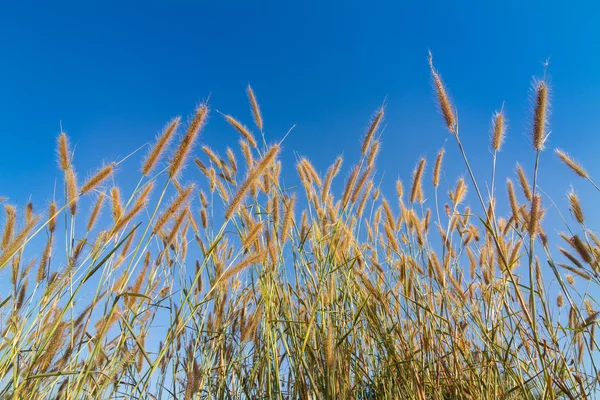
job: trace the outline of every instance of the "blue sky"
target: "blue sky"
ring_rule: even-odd
[[[284,143],[283,158],[291,175],[294,171],[289,164],[297,154],[308,156],[322,173],[338,154],[344,153],[347,169],[357,157],[362,136],[373,111],[385,101],[386,115],[379,169],[390,191],[398,175],[407,183],[418,157],[426,155],[431,166],[437,150],[450,138],[437,111],[427,64],[427,52],[429,48],[458,110],[461,134],[477,174],[486,179],[492,162],[488,152],[490,115],[504,104],[509,124],[506,144],[498,162],[499,176],[511,173],[518,159],[531,171],[534,157],[530,145],[532,77],[543,73],[542,63],[550,56],[549,75],[552,83],[553,99],[549,148],[563,147],[581,160],[594,176],[600,176],[600,166],[595,162],[600,122],[600,23],[600,5],[586,1],[564,7],[562,2],[314,2],[108,2],[88,2],[6,2],[0,6],[0,127],[3,143],[0,164],[0,193],[21,206],[30,198],[44,209],[51,196],[55,180],[61,181],[54,154],[54,145],[61,121],[76,147],[75,164],[82,179],[104,161],[119,159],[152,139],[166,121],[177,114],[187,118],[198,103],[210,96],[211,119],[200,140],[223,153],[226,145],[237,146],[238,135],[215,111],[229,113],[251,125],[244,89],[251,82],[263,110],[267,141],[279,140],[291,126],[297,125]],[[541,185],[562,202],[573,177],[549,151],[543,155]],[[446,170],[450,187],[464,171],[453,142],[449,142]],[[138,159],[123,166],[116,177],[120,183],[137,175]],[[583,182],[578,182],[578,193],[593,194]]]

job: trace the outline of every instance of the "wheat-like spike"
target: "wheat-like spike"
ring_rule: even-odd
[[[137,198],[135,202],[129,211],[125,215],[121,216],[117,223],[115,224],[114,231],[117,232],[119,231],[135,217],[140,211],[144,209],[148,202],[148,198],[154,184],[150,182],[142,192]]]
[[[266,251],[262,251],[262,252],[251,255],[243,260],[237,264],[222,272],[216,280],[215,282],[215,286],[227,282],[229,278],[230,278],[243,270],[249,266],[256,263],[260,262],[264,260],[267,253]]]
[[[414,173],[410,201],[414,203],[417,198],[417,196],[422,187],[422,177],[426,162],[425,158],[421,158],[417,167]]]
[[[227,149],[227,155],[229,163],[229,166],[232,171],[234,175],[237,174],[237,170],[238,171],[236,159],[232,149],[229,146]]]
[[[0,270],[4,267],[9,260],[14,256],[24,243],[26,238],[29,233],[34,227],[40,219],[40,216],[36,216],[7,244],[6,248],[2,254],[0,254]]]
[[[346,184],[342,198],[342,208],[346,207],[351,197],[352,191],[354,184],[358,177],[358,175],[360,171],[360,165],[355,166],[355,167]]]
[[[330,187],[333,179],[339,172],[343,159],[341,156],[337,158],[335,164],[331,165],[327,172],[324,184],[321,190],[321,199],[323,203],[325,203],[329,194]]]
[[[523,191],[524,195],[528,201],[532,201],[532,191],[526,176],[521,166],[517,162],[517,171],[521,187]]]
[[[102,206],[105,197],[104,193],[100,193],[88,221],[87,226],[87,231],[91,231],[96,221]]]
[[[176,151],[175,152],[170,164],[168,171],[170,177],[172,178],[176,177],[183,167],[186,159],[191,150],[197,136],[205,123],[208,112],[208,108],[204,103],[196,109],[196,113]]]
[[[112,211],[113,219],[114,223],[117,223],[121,217],[123,212],[123,207],[121,201],[120,189],[116,186],[110,189],[111,197]]]
[[[202,146],[202,150],[206,153],[211,160],[216,166],[221,168],[222,166],[220,159],[214,152],[210,147],[205,145],[206,146]]]
[[[66,133],[62,132],[59,136],[57,141],[58,143],[58,150],[57,148],[59,165],[62,170],[65,171],[69,168],[70,164],[70,155],[69,142]]]
[[[164,151],[168,146],[173,136],[176,131],[180,121],[180,116],[174,118],[167,124],[159,138],[157,140],[154,146],[148,154],[143,162],[141,171],[144,176],[147,176],[153,169],[157,163]]]
[[[179,193],[178,197],[176,197],[162,215],[158,217],[153,229],[153,233],[156,234],[160,231],[173,215],[183,204],[188,198],[191,194],[194,188],[193,184],[187,187],[186,189]]]
[[[515,222],[518,222],[518,218],[520,214],[519,209],[518,202],[517,202],[513,184],[511,180],[507,178],[507,186],[509,198],[509,200],[512,212],[515,219]]]
[[[439,75],[434,68],[432,58],[431,52],[429,52],[429,63],[432,76],[434,80],[435,87],[439,105],[444,118],[446,122],[448,128],[451,133],[456,134],[456,121],[452,107],[452,105],[450,101],[445,88],[441,79]]]
[[[373,136],[376,132],[380,124],[384,114],[384,107],[381,107],[373,119],[365,135],[362,146],[361,151],[363,155],[366,155],[370,145]]]
[[[2,237],[2,240],[0,248],[1,250],[5,250],[8,245],[13,237],[14,229],[16,218],[16,210],[14,206],[7,204],[5,207],[6,216],[6,220]]]
[[[533,146],[535,150],[539,151],[543,150],[546,137],[547,116],[548,100],[548,88],[546,83],[543,79],[536,83],[535,92],[536,101],[534,111],[534,120],[532,136],[533,140]]]
[[[263,121],[260,109],[254,93],[253,90],[250,85],[248,85],[247,90],[248,97],[250,102],[255,123],[259,130],[262,131],[263,127]]]
[[[55,232],[56,223],[57,205],[55,201],[51,201],[50,206],[49,204],[48,219],[49,217],[48,224],[48,229],[51,234]]]
[[[85,194],[89,192],[94,189],[110,176],[113,172],[114,164],[109,164],[111,165],[106,166],[98,171],[95,175],[88,179],[80,189],[81,194]]]
[[[279,144],[275,144],[265,155],[255,168],[250,170],[246,179],[237,192],[235,196],[229,205],[225,213],[225,219],[230,219],[239,206],[242,202],[250,188],[254,183],[265,171],[272,163],[280,150]]]
[[[589,179],[589,175],[581,165],[575,161],[566,153],[560,149],[555,149],[555,153],[558,155],[562,162],[566,165],[572,170],[579,176],[585,179]]]
[[[246,139],[251,146],[256,148],[257,144],[256,140],[253,135],[249,130],[249,129],[232,117],[228,115],[225,115],[225,119]]]
[[[539,222],[540,218],[541,202],[541,196],[537,193],[533,198],[531,205],[531,209],[530,213],[528,229],[530,235],[535,236],[538,230]]]
[[[295,202],[296,202],[296,194],[293,194],[291,198],[285,202],[286,210],[285,212],[281,234],[283,242],[282,245],[286,242],[288,235],[293,222]]]
[[[575,218],[580,224],[584,224],[584,217],[580,203],[578,198],[576,194],[572,191],[568,194],[569,201],[571,206],[571,209]]]
[[[492,147],[495,151],[499,151],[504,141],[506,129],[504,112],[505,111],[501,110],[493,114],[492,121]]]
[[[167,246],[171,244],[173,242],[187,215],[187,208],[181,211],[179,215],[176,219],[171,231],[171,232],[167,238],[165,244]]]
[[[570,242],[573,247],[578,253],[580,256],[586,263],[591,264],[593,260],[589,252],[588,246],[584,243],[578,235],[575,235],[571,238]]]
[[[439,183],[440,174],[442,161],[445,153],[445,149],[441,148],[437,155],[436,160],[434,167],[433,174],[433,183],[434,187],[438,187]]]
[[[31,220],[33,216],[33,205],[31,201],[27,203],[25,210],[25,223],[28,224]]]
[[[40,283],[47,276],[48,268],[48,264],[52,251],[53,239],[54,235],[49,235],[48,239],[41,258],[38,271],[36,275],[36,283]]]
[[[77,182],[76,175],[72,167],[69,167],[65,172],[65,178],[67,193],[67,200],[69,204],[70,212],[73,217],[76,214],[78,193],[77,188]]]
[[[369,164],[368,168],[366,169],[358,180],[351,197],[351,202],[355,202],[357,201],[361,191],[368,178],[372,172],[374,168],[374,164]]]

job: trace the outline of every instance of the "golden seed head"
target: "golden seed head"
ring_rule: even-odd
[[[533,138],[533,146],[536,151],[540,151],[544,149],[544,145],[546,138],[547,119],[548,97],[548,88],[546,83],[543,79],[535,83],[535,98],[534,120],[532,136]]]
[[[433,78],[439,105],[440,109],[445,120],[448,128],[451,133],[456,134],[456,120],[454,115],[453,108],[446,91],[441,78],[434,68],[432,58],[431,52],[429,52],[429,62],[431,73]]]
[[[68,138],[66,133],[62,132],[58,138],[58,159],[60,168],[65,171],[69,168],[70,162],[70,148]]]
[[[559,157],[563,163],[573,170],[577,175],[585,179],[589,178],[588,174],[582,166],[571,158],[570,156],[560,149],[555,149],[555,152]]]
[[[167,148],[172,138],[175,131],[176,131],[180,121],[180,117],[174,117],[166,126],[163,131],[163,132],[157,140],[154,146],[148,154],[143,163],[141,172],[145,176],[149,174],[155,166],[166,148]]]
[[[248,97],[250,102],[255,123],[259,130],[262,131],[263,127],[263,121],[260,109],[254,93],[253,90],[250,85],[248,85],[247,90]]]
[[[176,177],[181,171],[196,139],[198,134],[205,123],[208,112],[208,108],[204,103],[196,109],[195,115],[176,151],[175,152],[170,164],[168,171],[171,178]]]
[[[503,110],[495,113],[492,119],[493,126],[492,131],[493,131],[492,140],[492,146],[495,151],[499,151],[504,141],[506,127],[505,129],[505,119]]]
[[[99,185],[105,180],[111,176],[113,172],[114,164],[109,164],[111,165],[106,166],[98,171],[95,175],[88,179],[81,188],[81,194],[85,194],[96,188]]]

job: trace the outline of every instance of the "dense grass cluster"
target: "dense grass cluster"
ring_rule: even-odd
[[[281,183],[280,143],[270,144],[264,139],[262,114],[252,89],[248,87],[249,103],[259,137],[234,117],[224,117],[240,134],[239,151],[223,150],[225,157],[197,140],[209,113],[209,104],[200,105],[177,141],[181,118],[170,120],[143,160],[140,180],[133,192],[125,193],[111,182],[117,163],[104,166],[80,186],[69,140],[64,132],[57,140],[57,156],[64,179],[64,200],[51,202],[47,212],[36,214],[30,203],[22,211],[5,201],[0,256],[0,273],[8,289],[0,299],[0,397],[37,399],[122,398],[161,399],[314,398],[402,398],[429,399],[582,398],[594,395],[598,384],[595,300],[590,296],[600,281],[600,240],[589,228],[577,195],[570,193],[571,217],[563,213],[570,228],[561,234],[561,242],[550,243],[543,227],[546,200],[537,186],[538,161],[548,135],[548,86],[545,79],[536,80],[531,140],[535,169],[529,172],[517,165],[516,176],[505,181],[495,177],[495,165],[505,134],[503,110],[494,114],[490,147],[493,157],[492,182],[476,182],[461,143],[456,113],[430,57],[434,87],[453,145],[440,151],[428,172],[425,158],[418,161],[412,180],[405,185],[398,180],[396,193],[383,193],[378,189],[376,163],[385,109],[377,110],[363,139],[360,161],[345,174],[339,157],[323,175],[304,157],[295,165],[302,185],[287,187]],[[459,151],[468,172],[453,188],[443,188],[440,179],[445,151]],[[559,149],[556,155],[587,184],[594,184],[584,169]],[[186,184],[178,180],[185,165],[197,181]],[[496,199],[509,203],[507,216],[496,213]],[[330,189],[335,179],[345,181],[341,194]],[[91,210],[80,210],[84,199],[91,199]],[[549,275],[556,290],[550,296]]]

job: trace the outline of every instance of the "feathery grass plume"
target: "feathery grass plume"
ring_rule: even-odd
[[[568,194],[569,201],[571,206],[571,209],[575,218],[580,224],[584,224],[584,217],[580,203],[578,198],[576,194],[572,191]]]
[[[508,193],[511,209],[516,222],[518,222],[519,214],[520,216],[519,208],[514,190],[514,187],[512,181],[513,180],[507,179],[507,183]]]
[[[540,151],[544,149],[544,143],[546,139],[547,115],[548,101],[548,86],[544,80],[540,80],[534,83],[535,89],[535,97],[534,120],[532,135],[533,141],[533,146],[535,150]]]
[[[254,118],[255,123],[259,130],[262,131],[263,127],[263,121],[260,109],[254,93],[253,90],[249,84],[247,88],[247,93],[250,103],[252,109],[252,113]]]
[[[72,167],[69,167],[65,172],[65,178],[67,193],[67,200],[69,204],[70,212],[73,217],[76,214],[78,193],[77,188],[77,182],[76,175]]]
[[[285,207],[286,207],[281,234],[283,242],[282,245],[286,242],[289,232],[293,222],[295,202],[296,202],[296,194],[293,194],[285,203]]]
[[[574,235],[571,239],[570,243],[580,256],[586,263],[591,264],[593,260],[592,259],[591,255],[590,255],[588,246],[584,243],[578,235]]]
[[[31,220],[33,216],[33,206],[32,202],[28,202],[26,206],[25,213],[25,223],[28,224]]]
[[[254,243],[259,234],[262,230],[264,226],[264,222],[258,222],[251,228],[247,235],[243,238],[242,239],[242,248],[247,249]]]
[[[160,231],[173,215],[183,204],[188,198],[191,194],[194,188],[193,183],[185,189],[173,200],[169,206],[162,215],[158,217],[153,229],[153,233],[156,234]]]
[[[202,146],[202,149],[207,155],[211,160],[217,167],[221,167],[221,163],[219,158],[213,151],[210,147],[205,145],[206,146]]]
[[[96,221],[102,206],[104,199],[105,195],[104,193],[100,193],[98,197],[88,221],[87,226],[87,231],[91,231]]]
[[[1,250],[5,250],[8,245],[13,237],[15,221],[16,221],[16,210],[14,206],[7,204],[5,207],[6,216],[6,220],[2,237],[2,240],[0,248]]]
[[[342,198],[342,208],[346,207],[350,199],[352,193],[352,189],[354,186],[354,184],[358,177],[358,175],[360,171],[360,166],[356,165],[351,174],[346,184]]]
[[[4,267],[9,260],[14,256],[24,243],[28,235],[40,219],[40,216],[36,216],[8,243],[2,254],[0,254],[0,270]]]
[[[524,194],[524,195],[528,201],[532,201],[532,191],[526,176],[520,164],[518,162],[517,165],[517,171],[521,187]]]
[[[51,234],[54,233],[56,225],[57,206],[55,201],[51,201],[48,212],[49,216],[48,225],[48,229]]]
[[[569,265],[562,263],[557,263],[555,264],[571,272],[588,281],[592,278],[591,277],[585,270],[575,268]]]
[[[410,201],[413,202],[417,199],[418,193],[422,186],[422,177],[426,162],[425,158],[421,158],[417,167],[415,170],[413,178],[413,185],[412,187]]]
[[[560,149],[556,148],[555,152],[559,157],[564,164],[565,164],[574,172],[579,176],[585,179],[589,179],[589,175],[581,165],[575,161],[566,153]]]
[[[207,105],[203,104],[196,109],[196,113],[176,151],[170,164],[168,171],[171,178],[176,177],[183,167],[185,161],[192,148],[195,140],[199,132],[202,128],[206,120],[206,117],[208,113],[208,109]]]
[[[230,278],[243,270],[253,264],[258,263],[264,260],[266,255],[267,255],[267,251],[263,251],[249,256],[237,264],[222,272],[215,281],[214,288],[218,285],[226,283],[228,280]]]
[[[446,123],[449,130],[452,134],[456,134],[456,122],[452,106],[442,81],[439,75],[434,68],[432,58],[432,54],[433,53],[429,52],[429,63],[432,76],[434,80],[435,87],[439,105],[444,118]]]
[[[114,228],[114,232],[118,232],[136,216],[147,205],[148,201],[149,194],[153,188],[154,183],[152,182],[147,185],[137,198],[133,205],[128,212],[119,219]]]
[[[88,179],[80,189],[81,194],[85,194],[96,188],[99,185],[105,180],[112,175],[114,166],[116,164],[112,163],[110,165],[106,166],[98,171],[95,175]]]
[[[566,257],[574,264],[579,268],[581,269],[585,268],[583,266],[575,256],[574,256],[565,249],[564,248],[560,248],[559,251]]]
[[[437,156],[433,172],[433,183],[434,187],[438,187],[439,183],[440,174],[441,166],[445,152],[445,148],[441,148]]]
[[[151,150],[146,157],[142,165],[142,169],[141,171],[144,176],[147,176],[153,169],[157,163],[164,151],[168,146],[172,138],[175,131],[176,131],[180,121],[180,117],[179,116],[172,119],[164,128],[162,133]]]
[[[318,187],[322,187],[322,182],[319,176],[313,166],[308,159],[303,157],[300,162],[304,167],[306,171],[310,176],[313,181],[315,182]]]
[[[539,223],[541,212],[540,214],[541,204],[541,196],[537,193],[533,198],[531,205],[531,209],[529,217],[528,231],[531,236],[535,236],[538,230]]]
[[[40,283],[47,276],[48,268],[48,263],[51,255],[54,235],[49,235],[46,245],[43,252],[42,257],[40,260],[39,268],[36,277],[36,283]]]
[[[499,151],[504,141],[506,129],[505,124],[505,119],[504,112],[505,111],[501,110],[493,114],[492,121],[492,147],[495,151]]]
[[[123,212],[123,207],[121,201],[120,190],[119,188],[115,186],[115,187],[111,188],[111,197],[112,211],[113,219],[114,223],[117,223],[121,217]]]
[[[467,187],[466,185],[463,177],[461,177],[458,182],[455,191],[450,195],[451,199],[455,206],[459,205],[464,199],[466,195],[467,191]]]
[[[374,165],[377,155],[378,155],[381,143],[379,140],[375,140],[372,145],[369,151],[367,158],[367,165],[370,166]]]
[[[185,220],[185,218],[187,215],[187,208],[181,211],[179,215],[176,219],[171,231],[169,235],[166,239],[165,245],[167,246],[171,244],[174,240],[182,225]]]
[[[228,115],[225,115],[225,118],[228,122],[230,124],[245,138],[252,147],[256,148],[257,144],[256,140],[253,135],[249,130],[248,128],[232,117]]]
[[[366,155],[373,136],[377,130],[380,124],[384,114],[384,107],[381,107],[373,119],[365,135],[362,146],[361,151],[363,155]]]
[[[280,149],[279,145],[275,143],[265,155],[261,161],[259,162],[257,166],[250,170],[246,179],[240,187],[225,212],[225,219],[230,219],[244,199],[249,189],[254,183],[265,171],[273,162],[277,155]]]
[[[369,164],[368,168],[366,169],[358,180],[351,197],[351,202],[356,202],[358,199],[358,197],[371,173],[373,172],[374,166],[373,164]]]
[[[229,167],[230,167],[234,175],[237,174],[237,170],[238,171],[236,159],[232,149],[229,146],[227,149],[227,155],[229,163]]]
[[[335,176],[339,173],[343,159],[340,155],[336,160],[334,164],[330,166],[327,172],[325,179],[324,184],[321,190],[321,199],[324,204],[327,199],[332,181]]]
[[[69,142],[66,133],[62,132],[59,136],[57,142],[58,140],[58,150],[57,148],[59,165],[62,170],[66,172],[69,167],[70,163],[70,155]]]

